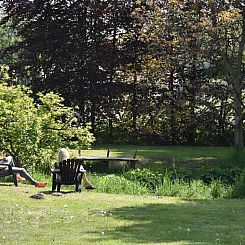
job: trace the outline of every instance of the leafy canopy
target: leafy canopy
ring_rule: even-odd
[[[52,92],[45,94],[39,93],[36,101],[31,97],[31,91],[23,86],[7,86],[3,81],[0,85],[0,150],[12,155],[15,161],[16,165],[22,165],[36,169],[41,170],[50,163],[50,160],[55,159],[59,147],[75,147],[82,148],[89,147],[94,140],[93,136],[90,132],[90,126],[80,126],[72,108],[63,105],[63,98]]]

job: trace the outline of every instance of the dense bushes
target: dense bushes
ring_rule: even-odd
[[[194,176],[184,172],[178,173],[176,171],[172,171],[163,173],[155,172],[148,169],[142,168],[144,169],[136,169],[128,171],[123,175],[130,180],[135,180],[148,187],[152,189],[156,189],[156,187],[162,184],[167,177],[171,182],[179,181],[186,182],[190,182],[194,180],[201,180],[205,184],[209,185],[214,181],[219,181],[223,184],[228,185],[233,184],[240,178],[242,174],[242,170],[238,168],[230,169],[211,169],[200,175],[196,175]]]
[[[220,180],[222,183],[227,184],[233,184],[240,178],[242,171],[242,170],[238,168],[233,168],[235,169],[210,169],[200,176],[200,179],[203,180],[204,183],[209,184],[214,180]]]
[[[216,198],[232,198],[245,197],[245,176],[240,169],[232,169],[228,170],[214,169],[210,170],[198,177],[194,177],[182,174],[179,175],[175,172],[170,172],[162,173],[154,172],[148,169],[134,169],[125,173],[120,176],[110,175],[96,178],[92,180],[98,185],[98,191],[109,193],[137,194],[139,195],[144,194],[162,196],[182,197],[203,199]]]

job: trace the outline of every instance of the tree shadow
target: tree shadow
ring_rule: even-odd
[[[119,225],[114,228],[108,227],[104,227],[104,232],[103,239],[112,240],[129,244],[146,244],[178,242],[178,244],[186,243],[191,244],[215,244],[218,242],[225,242],[233,236],[232,241],[235,242],[231,244],[239,244],[241,241],[241,235],[237,234],[242,231],[245,224],[245,220],[244,218],[240,224],[237,220],[238,216],[231,212],[231,208],[221,204],[203,200],[201,201],[191,201],[186,203],[174,204],[162,204],[157,203],[145,204],[142,206],[127,206],[110,210],[111,216],[113,219],[117,220]],[[91,241],[97,242],[100,239],[91,238]],[[243,214],[245,214],[245,209],[242,210]]]

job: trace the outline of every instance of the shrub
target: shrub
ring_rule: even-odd
[[[160,196],[164,196],[181,197],[186,197],[188,192],[189,184],[181,181],[182,180],[176,180],[172,181],[167,175],[163,178],[163,183],[156,188],[155,193],[156,195]]]
[[[200,176],[199,178],[205,182],[206,184],[210,184],[213,180],[218,180],[225,184],[234,184],[237,180],[241,176],[242,170],[238,168],[234,168],[232,169],[210,169]]]
[[[151,171],[151,170],[144,168],[142,169],[134,169],[127,172],[124,175],[125,178],[130,180],[132,181],[136,181],[140,183],[145,186],[151,190],[155,190],[157,186],[161,185],[162,184],[164,175],[160,173]]]
[[[221,198],[226,197],[226,190],[227,186],[223,185],[225,184],[223,183],[219,180],[215,180],[211,182],[210,187],[210,194],[212,198]]]
[[[4,151],[13,156],[16,165],[19,166],[25,165],[27,167],[37,170],[43,171],[44,168],[49,169],[50,163],[56,156],[58,148],[62,146],[71,147],[86,147],[90,145],[93,140],[93,136],[89,131],[89,126],[83,127],[79,125],[76,119],[73,115],[73,109],[63,105],[63,99],[58,95],[51,92],[46,94],[38,93],[38,104],[31,96],[32,92],[25,87],[21,86],[8,86],[0,81],[0,150]]]
[[[237,176],[241,171],[238,172],[238,169],[228,170],[223,171],[221,170],[211,170],[202,176],[206,176],[206,183],[201,179],[196,178],[188,176],[182,173],[180,174],[173,172],[165,172],[165,174],[154,172],[148,169],[133,169],[123,175],[132,181],[136,181],[147,187],[150,191],[156,195],[163,196],[183,197],[194,198],[226,198],[231,197],[231,191],[232,189],[231,184],[225,184],[237,180]],[[218,179],[222,175],[222,180]],[[232,173],[232,176],[231,176],[227,173]],[[227,179],[224,177],[228,176]],[[185,177],[178,177],[183,176]],[[245,186],[245,180],[244,183]]]
[[[237,181],[232,187],[232,190],[230,196],[233,198],[244,198],[245,196],[245,174],[243,173]]]
[[[203,199],[204,198],[210,198],[210,188],[206,185],[205,184],[202,180],[194,180],[190,182],[190,184],[187,195],[186,197],[193,198]]]

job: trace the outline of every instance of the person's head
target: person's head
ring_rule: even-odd
[[[58,163],[70,158],[70,156],[69,151],[65,148],[61,148],[58,153],[58,160],[57,161]]]

